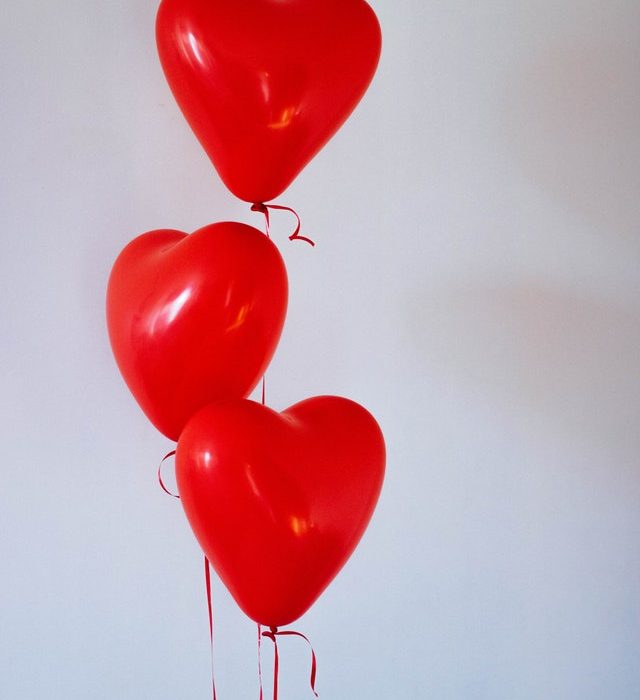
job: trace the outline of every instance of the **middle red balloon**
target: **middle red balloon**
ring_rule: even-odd
[[[251,392],[265,371],[275,351],[285,320],[288,296],[286,269],[276,246],[257,229],[241,223],[224,222],[207,226],[190,235],[176,230],[156,230],[141,235],[126,246],[116,261],[110,277],[107,295],[107,319],[111,345],[120,370],[129,388],[151,422],[166,436],[177,441],[185,424],[201,408],[215,400],[245,397]]]

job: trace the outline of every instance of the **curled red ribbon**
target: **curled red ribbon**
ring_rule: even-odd
[[[311,690],[317,698],[318,694],[315,689],[315,685],[317,668],[317,662],[315,652],[308,638],[301,633],[291,630],[278,631],[278,629],[273,627],[268,631],[262,632],[261,636],[271,639],[274,644],[274,671],[273,700],[278,700],[279,655],[277,641],[277,636],[296,636],[301,638],[306,641],[310,648],[312,657],[310,679]],[[260,697],[262,700],[263,694],[261,672],[260,673]],[[260,637],[260,626],[258,626],[259,635]]]
[[[165,461],[176,454],[175,449],[165,455],[161,461],[157,471],[157,475],[159,483],[164,492],[170,496],[175,498],[180,499],[180,496],[169,491],[165,485],[162,478],[162,467]]]
[[[266,233],[267,237],[270,237],[270,218],[269,209],[287,211],[292,213],[295,217],[297,221],[296,227],[293,233],[289,236],[289,240],[301,240],[315,247],[315,242],[309,238],[300,235],[301,223],[300,217],[294,209],[280,205],[256,203],[251,206],[251,211],[261,213],[265,216],[266,226]]]

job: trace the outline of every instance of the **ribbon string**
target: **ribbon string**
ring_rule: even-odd
[[[211,582],[210,567],[208,559],[205,554],[204,559],[205,577],[208,611],[210,637],[211,657],[212,696],[213,700],[217,700],[214,669],[214,645],[213,622],[213,612],[212,599]]]
[[[176,454],[175,449],[165,455],[163,459],[162,459],[158,468],[157,475],[159,483],[164,492],[170,496],[175,498],[180,499],[180,496],[169,491],[167,487],[166,487],[162,478],[162,467],[165,461]]]
[[[270,632],[262,632],[263,636],[269,638],[273,641],[274,645],[274,660],[273,683],[273,700],[278,700],[278,690],[279,668],[279,656],[276,636],[277,632],[273,631]]]
[[[214,669],[214,637],[213,616],[212,593],[211,584],[210,565],[208,559],[205,554],[204,558],[205,576],[205,580],[208,614],[210,638],[212,693],[213,700],[217,700]],[[174,498],[180,499],[180,496],[169,491],[165,485],[162,478],[162,467],[165,461],[176,454],[175,449],[166,455],[162,460],[158,468],[158,480],[161,487],[165,493]]]
[[[269,631],[262,632],[261,636],[271,639],[274,644],[274,667],[273,700],[278,700],[279,654],[277,640],[277,636],[294,636],[302,638],[308,644],[311,651],[311,665],[310,682],[311,690],[317,698],[318,694],[315,689],[316,676],[317,672],[317,662],[315,652],[309,640],[304,634],[291,630],[286,630],[280,631],[273,626]],[[260,690],[260,699],[262,700],[263,695],[261,670],[259,664]],[[258,631],[260,637],[260,625],[258,625]],[[259,643],[259,657],[260,655],[260,641]]]
[[[287,211],[291,213],[295,216],[297,223],[296,227],[293,233],[289,236],[289,240],[301,240],[315,247],[315,242],[311,239],[305,236],[300,235],[301,223],[300,217],[295,210],[289,207],[280,205],[259,203],[256,203],[251,206],[251,211],[261,213],[265,216],[266,232],[267,237],[270,237],[270,209],[274,210]]]
[[[261,649],[262,627],[260,623],[257,623],[257,630],[258,664],[259,691],[259,700],[263,700],[263,689],[262,672]]]

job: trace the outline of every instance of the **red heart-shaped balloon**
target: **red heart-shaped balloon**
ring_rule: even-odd
[[[375,72],[380,55],[381,35],[376,15],[364,0],[162,0],[158,12],[156,30],[158,51],[167,80],[181,110],[228,188],[238,197],[249,202],[267,202],[280,194],[340,127],[363,96]]]
[[[275,245],[257,229],[240,223],[224,222],[207,226],[190,235],[176,230],[158,230],[143,234],[127,245],[116,260],[109,280],[107,296],[107,320],[111,345],[120,370],[129,388],[151,422],[170,439],[177,440],[185,424],[203,406],[220,399],[241,398],[249,394],[264,373],[277,345],[285,319],[288,293],[285,265]]]
[[[209,405],[197,414],[187,425],[178,443],[176,462],[178,488],[186,515],[203,551],[243,611],[256,622],[273,627],[289,624],[303,614],[324,590],[354,551],[371,517],[382,486],[385,461],[384,438],[374,418],[360,405],[343,397],[323,396],[305,400],[280,413],[252,401],[238,400]]]

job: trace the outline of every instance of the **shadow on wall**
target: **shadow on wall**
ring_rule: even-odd
[[[640,42],[630,43],[603,43],[599,45],[562,46],[543,55],[525,71],[514,76],[506,109],[505,132],[510,141],[510,153],[518,155],[526,173],[563,203],[570,206],[607,234],[615,233],[629,236],[640,235]]]
[[[640,448],[640,437],[637,430],[640,419],[640,327],[637,307],[613,305],[596,299],[581,298],[561,289],[525,283],[519,285],[490,288],[477,285],[444,290],[426,290],[414,299],[404,326],[411,335],[410,343],[420,354],[420,361],[438,381],[463,390],[471,399],[500,405],[511,411],[536,412],[536,422],[612,442]]]

